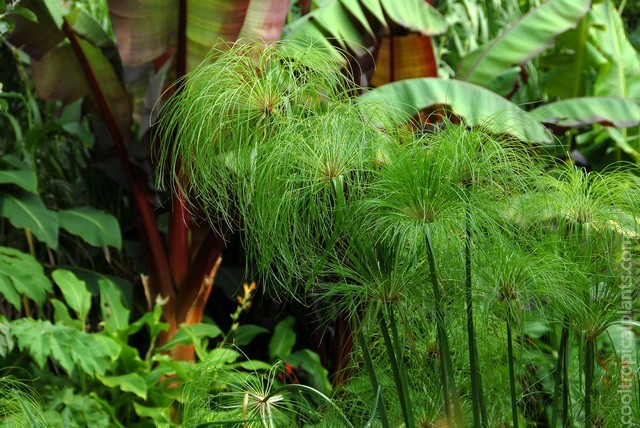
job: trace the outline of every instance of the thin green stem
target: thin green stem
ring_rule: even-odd
[[[375,371],[373,363],[366,340],[362,331],[360,327],[357,334],[362,350],[365,366],[369,375],[371,385],[376,396],[380,393],[380,386]],[[378,405],[380,415],[380,420],[383,428],[390,428],[385,406],[384,400],[381,395]]]
[[[399,338],[395,315],[393,308],[393,304],[389,303],[388,302],[387,307],[389,315],[389,323],[391,330],[395,352],[400,372],[401,384],[406,402],[406,409],[409,420],[413,423],[414,419],[413,414],[413,408],[411,398],[409,391],[407,378],[403,362],[403,353],[399,343]]]
[[[429,229],[427,229],[425,235],[425,240],[435,303],[435,314],[441,365],[441,376],[443,387],[445,410],[449,426],[462,426],[462,413],[456,390],[453,369],[446,331],[445,325],[444,312],[442,306],[442,296],[437,277],[437,273],[433,248]],[[453,413],[450,405],[453,404]]]
[[[402,411],[404,421],[407,428],[414,428],[414,421],[411,419],[409,414],[407,397],[405,397],[405,389],[402,385],[402,378],[399,365],[388,329],[387,323],[384,314],[382,307],[378,313],[378,320],[380,324],[380,329],[382,334],[395,383]]]
[[[507,345],[509,373],[510,381],[510,392],[512,413],[513,425],[514,428],[518,428],[517,396],[516,393],[516,383],[514,362],[512,333],[511,324],[511,315],[510,304],[507,302],[505,306],[506,308]]]
[[[585,378],[585,427],[590,428],[593,422],[592,417],[592,390],[594,373],[595,347],[595,340],[590,337],[587,337],[585,345],[585,364],[584,368]]]
[[[558,352],[558,356],[554,373],[554,391],[552,409],[552,422],[551,427],[555,428],[557,425],[557,419],[560,408],[560,389],[569,387],[567,385],[562,383],[562,376],[564,360],[564,356],[569,335],[568,327],[564,323],[562,330]],[[566,415],[566,408],[562,413]]]
[[[473,302],[472,289],[471,266],[471,240],[470,217],[470,210],[469,203],[467,200],[466,218],[465,255],[465,286],[467,327],[469,359],[470,361],[472,397],[474,428],[487,427],[487,417],[481,378],[475,330],[473,316]]]
[[[563,372],[563,386],[564,384],[563,392],[563,426],[567,427],[572,425],[570,421],[570,410],[569,406],[570,400],[569,375],[569,358],[570,344],[568,340],[567,340],[564,351]]]

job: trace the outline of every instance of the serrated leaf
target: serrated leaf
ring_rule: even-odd
[[[20,293],[17,292],[10,278],[0,273],[0,292],[8,302],[16,308],[16,310],[20,311],[21,307]]]
[[[4,316],[0,316],[0,357],[4,358],[13,350],[14,344],[13,338],[11,334],[11,331],[9,322]]]
[[[36,320],[29,318],[22,318],[11,323],[11,329],[18,342],[19,349],[23,351],[27,350],[38,365],[42,368],[46,362],[47,358],[51,358],[71,375],[77,367],[89,376],[102,375],[110,365],[109,358],[109,351],[94,335],[83,332],[61,324],[53,324],[47,320]]]
[[[15,296],[6,284],[8,281],[16,292],[25,295],[39,305],[43,304],[47,293],[52,293],[52,286],[45,274],[42,265],[30,255],[21,252],[15,249],[6,247],[0,247],[0,277],[2,280],[0,283],[0,291],[4,293],[6,291],[5,297],[13,304],[15,301]],[[17,301],[16,309],[20,310],[20,305]]]
[[[291,354],[291,352],[296,341],[296,334],[293,329],[293,325],[295,324],[295,319],[293,316],[289,316],[278,323],[275,328],[268,348],[269,350],[269,356],[271,360],[278,358],[283,358]]]
[[[263,327],[255,325],[250,324],[240,325],[237,330],[230,335],[230,339],[234,341],[237,346],[245,346],[249,344],[257,335],[270,332],[269,330]]]
[[[120,249],[122,244],[120,228],[117,219],[113,216],[97,209],[90,207],[82,207],[73,209],[61,211],[57,212],[59,225],[70,233],[80,237],[93,246],[103,246],[108,245]]]
[[[37,181],[36,176],[34,172],[29,170],[0,170],[0,184],[13,184],[31,193],[37,193]]]
[[[91,294],[87,289],[85,283],[77,278],[72,272],[62,269],[57,269],[52,273],[52,277],[62,292],[62,293],[68,306],[75,311],[79,318],[83,323],[87,316],[91,306]]]
[[[106,386],[112,388],[116,388],[116,387],[125,392],[130,392],[145,400],[147,399],[147,386],[145,380],[139,375],[135,373],[130,373],[126,375],[98,377],[98,379]]]
[[[58,242],[58,221],[55,213],[47,209],[41,199],[35,194],[25,192],[21,192],[16,194],[0,191],[0,216],[7,218],[12,225],[17,228],[29,228],[35,237],[42,242],[46,243],[52,249],[57,249]]]

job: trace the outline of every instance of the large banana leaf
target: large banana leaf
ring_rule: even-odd
[[[248,7],[242,28],[238,37],[252,39],[258,38],[268,42],[273,42],[278,40],[281,36],[282,32],[289,10],[290,0],[252,0]]]
[[[491,132],[509,135],[521,140],[546,143],[551,142],[551,137],[547,130],[533,117],[511,102],[485,88],[461,81],[438,78],[419,78],[394,82],[372,90],[362,95],[358,100],[364,109],[374,109],[372,116],[376,121],[376,105],[383,103],[393,106],[387,117],[397,123],[408,121],[420,111],[434,106],[447,105],[455,115],[461,118],[470,126],[480,126]]]
[[[195,68],[205,57],[212,47],[220,42],[232,42],[236,40],[242,28],[247,11],[249,7],[250,0],[189,0],[187,7],[187,66],[188,70]]]
[[[563,128],[570,128],[594,124],[624,128],[640,125],[640,108],[637,103],[629,99],[613,97],[584,97],[560,101],[541,106],[531,111],[531,115],[541,122]]]
[[[280,37],[289,8],[290,0],[185,0],[187,13],[186,33],[187,41],[188,70],[192,69],[201,62],[210,49],[220,41],[231,43],[239,37],[252,38],[261,38],[267,41],[275,41]],[[118,43],[120,55],[125,65],[133,65],[142,64],[153,60],[165,53],[168,49],[176,47],[178,36],[178,0],[108,0],[113,26]]]
[[[30,0],[23,0],[20,5],[30,9],[36,15],[38,22],[33,22],[22,17],[16,14],[9,15],[9,18],[15,22],[15,28],[6,41],[28,53],[30,57],[38,59],[40,58],[64,40],[64,35],[59,31],[59,27],[51,15],[42,7],[37,7],[35,3],[41,3]]]
[[[339,48],[346,49],[357,56],[361,55],[366,52],[365,48],[373,48],[376,38],[382,35],[383,30],[388,29],[393,26],[397,26],[426,35],[438,35],[444,33],[447,27],[445,19],[436,10],[423,0],[327,0],[321,6],[289,26],[288,36],[292,38],[299,37],[309,38],[321,46],[330,47],[330,40],[338,44]]]
[[[621,17],[611,2],[594,5],[593,14],[598,25],[592,31],[599,50],[604,54],[608,61],[601,66],[595,85],[595,95],[608,96],[634,96],[640,98],[640,93],[630,94],[628,80],[631,75],[635,75],[640,67],[640,62],[638,58],[638,54],[627,38]]]
[[[438,77],[437,64],[430,37],[418,34],[411,34],[403,36],[391,36],[383,38],[376,60],[375,70],[370,80],[371,85],[376,86],[381,86],[389,82],[413,78],[424,77]]]
[[[177,15],[178,0],[141,0],[137,1],[125,0],[109,0],[108,5],[112,24],[118,43],[118,50],[123,63],[129,65],[141,64],[151,61],[163,54],[170,47],[176,45],[178,20]]]
[[[542,5],[529,11],[525,16],[504,31],[485,46],[473,51],[462,60],[458,73],[460,79],[476,84],[486,86],[501,73],[515,65],[522,65],[551,45],[557,36],[575,27],[580,20],[589,10],[591,0],[549,0]]]

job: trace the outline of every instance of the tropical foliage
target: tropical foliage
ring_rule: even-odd
[[[565,0],[448,0],[202,1],[198,0],[118,1],[0,0],[0,309],[0,425],[7,426],[550,426],[635,426],[639,423],[637,281],[640,126],[640,58],[633,2]]]

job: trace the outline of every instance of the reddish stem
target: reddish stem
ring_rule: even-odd
[[[153,209],[146,195],[146,189],[139,176],[134,173],[122,136],[107,100],[79,41],[73,30],[65,19],[62,26],[62,30],[67,37],[81,66],[97,103],[103,119],[110,133],[117,155],[120,160],[132,194],[137,210],[137,220],[141,235],[141,240],[146,249],[145,254],[151,267],[152,291],[156,296],[159,292],[163,297],[173,298],[174,292],[166,255],[159,232],[156,226]],[[166,315],[166,320],[171,323],[172,319]]]

